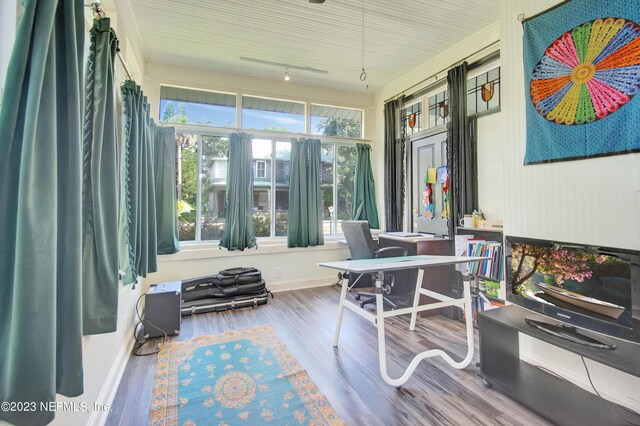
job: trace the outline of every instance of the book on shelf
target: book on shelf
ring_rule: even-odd
[[[468,273],[493,280],[502,281],[504,268],[504,257],[502,254],[502,243],[495,241],[490,241],[480,238],[476,238],[472,235],[458,235],[455,237],[456,255],[460,256],[483,257],[490,257],[490,259],[482,261],[467,264],[467,269]]]

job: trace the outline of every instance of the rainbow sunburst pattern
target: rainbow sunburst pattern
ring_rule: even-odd
[[[561,125],[580,125],[602,119],[615,112],[629,101],[640,90],[640,26],[628,19],[608,17],[584,23],[563,34],[549,46],[533,71],[530,84],[530,92],[531,100],[537,111],[547,119]]]

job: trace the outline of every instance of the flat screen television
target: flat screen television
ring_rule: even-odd
[[[505,241],[507,300],[560,322],[554,329],[564,336],[575,334],[574,326],[633,342],[640,343],[640,252],[631,250],[543,240],[506,236]]]

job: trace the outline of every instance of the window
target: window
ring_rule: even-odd
[[[468,115],[472,115],[482,113],[500,107],[500,68],[499,66],[488,71],[471,78],[467,82],[468,89],[467,92],[467,103]]]
[[[315,104],[311,104],[310,109],[311,128],[309,133],[319,135],[332,136],[350,138],[362,138],[363,112],[362,110],[351,109],[320,105]]]
[[[428,101],[429,109],[428,113],[429,119],[429,128],[440,126],[445,124],[447,119],[449,106],[448,93],[446,89],[436,94],[428,97]]]
[[[304,103],[248,96],[242,96],[242,128],[249,129],[278,131],[291,132],[305,132],[305,107]]]
[[[402,109],[401,113],[402,133],[407,136],[420,132],[422,129],[422,102],[417,102]]]
[[[207,130],[197,129],[182,124],[199,124],[220,127],[236,125],[236,95],[168,86],[161,86],[161,118],[176,124],[177,166],[177,204],[179,227],[179,240],[183,242],[217,241],[221,238],[225,224],[229,139],[229,132],[219,128]],[[251,96],[242,96],[242,128],[255,130],[256,137],[252,141],[253,208],[251,213],[257,238],[286,237],[288,228],[289,188],[291,173],[291,132],[305,132],[305,116],[312,125],[308,133],[326,136],[356,139],[363,136],[364,114],[363,110],[311,104],[306,112],[304,103]],[[325,235],[335,235],[339,232],[338,221],[352,218],[356,148],[350,143],[325,141],[321,146],[321,186],[323,205],[323,230]]]
[[[255,178],[258,179],[264,179],[267,177],[266,172],[266,161],[256,161],[256,169]]]
[[[236,95],[232,94],[175,87],[169,86],[161,86],[160,114],[159,119],[165,122],[208,125],[222,127],[236,127]]]

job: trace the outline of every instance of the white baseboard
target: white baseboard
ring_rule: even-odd
[[[113,363],[100,393],[97,399],[96,403],[103,405],[112,405],[132,350],[135,342],[133,334],[135,325],[134,321],[127,331],[124,339]],[[90,426],[103,426],[106,422],[109,411],[94,410],[91,414],[87,423]]]
[[[305,289],[319,287],[329,286],[337,281],[337,276],[335,277],[330,277],[310,280],[304,281],[287,281],[267,284],[267,288],[274,293],[286,291]]]
[[[556,364],[549,363],[549,359],[539,357],[535,355],[521,351],[520,358],[530,364],[541,367],[545,370],[555,373],[558,376],[578,386],[587,391],[595,394],[588,380],[581,361],[577,363],[577,370],[565,368]],[[604,399],[636,411],[640,411],[640,400],[616,391],[615,387],[607,386],[599,382],[598,377],[594,377],[593,365],[596,361],[586,360],[594,384],[599,393]],[[609,367],[598,365],[599,369]],[[583,370],[578,372],[578,368]]]

